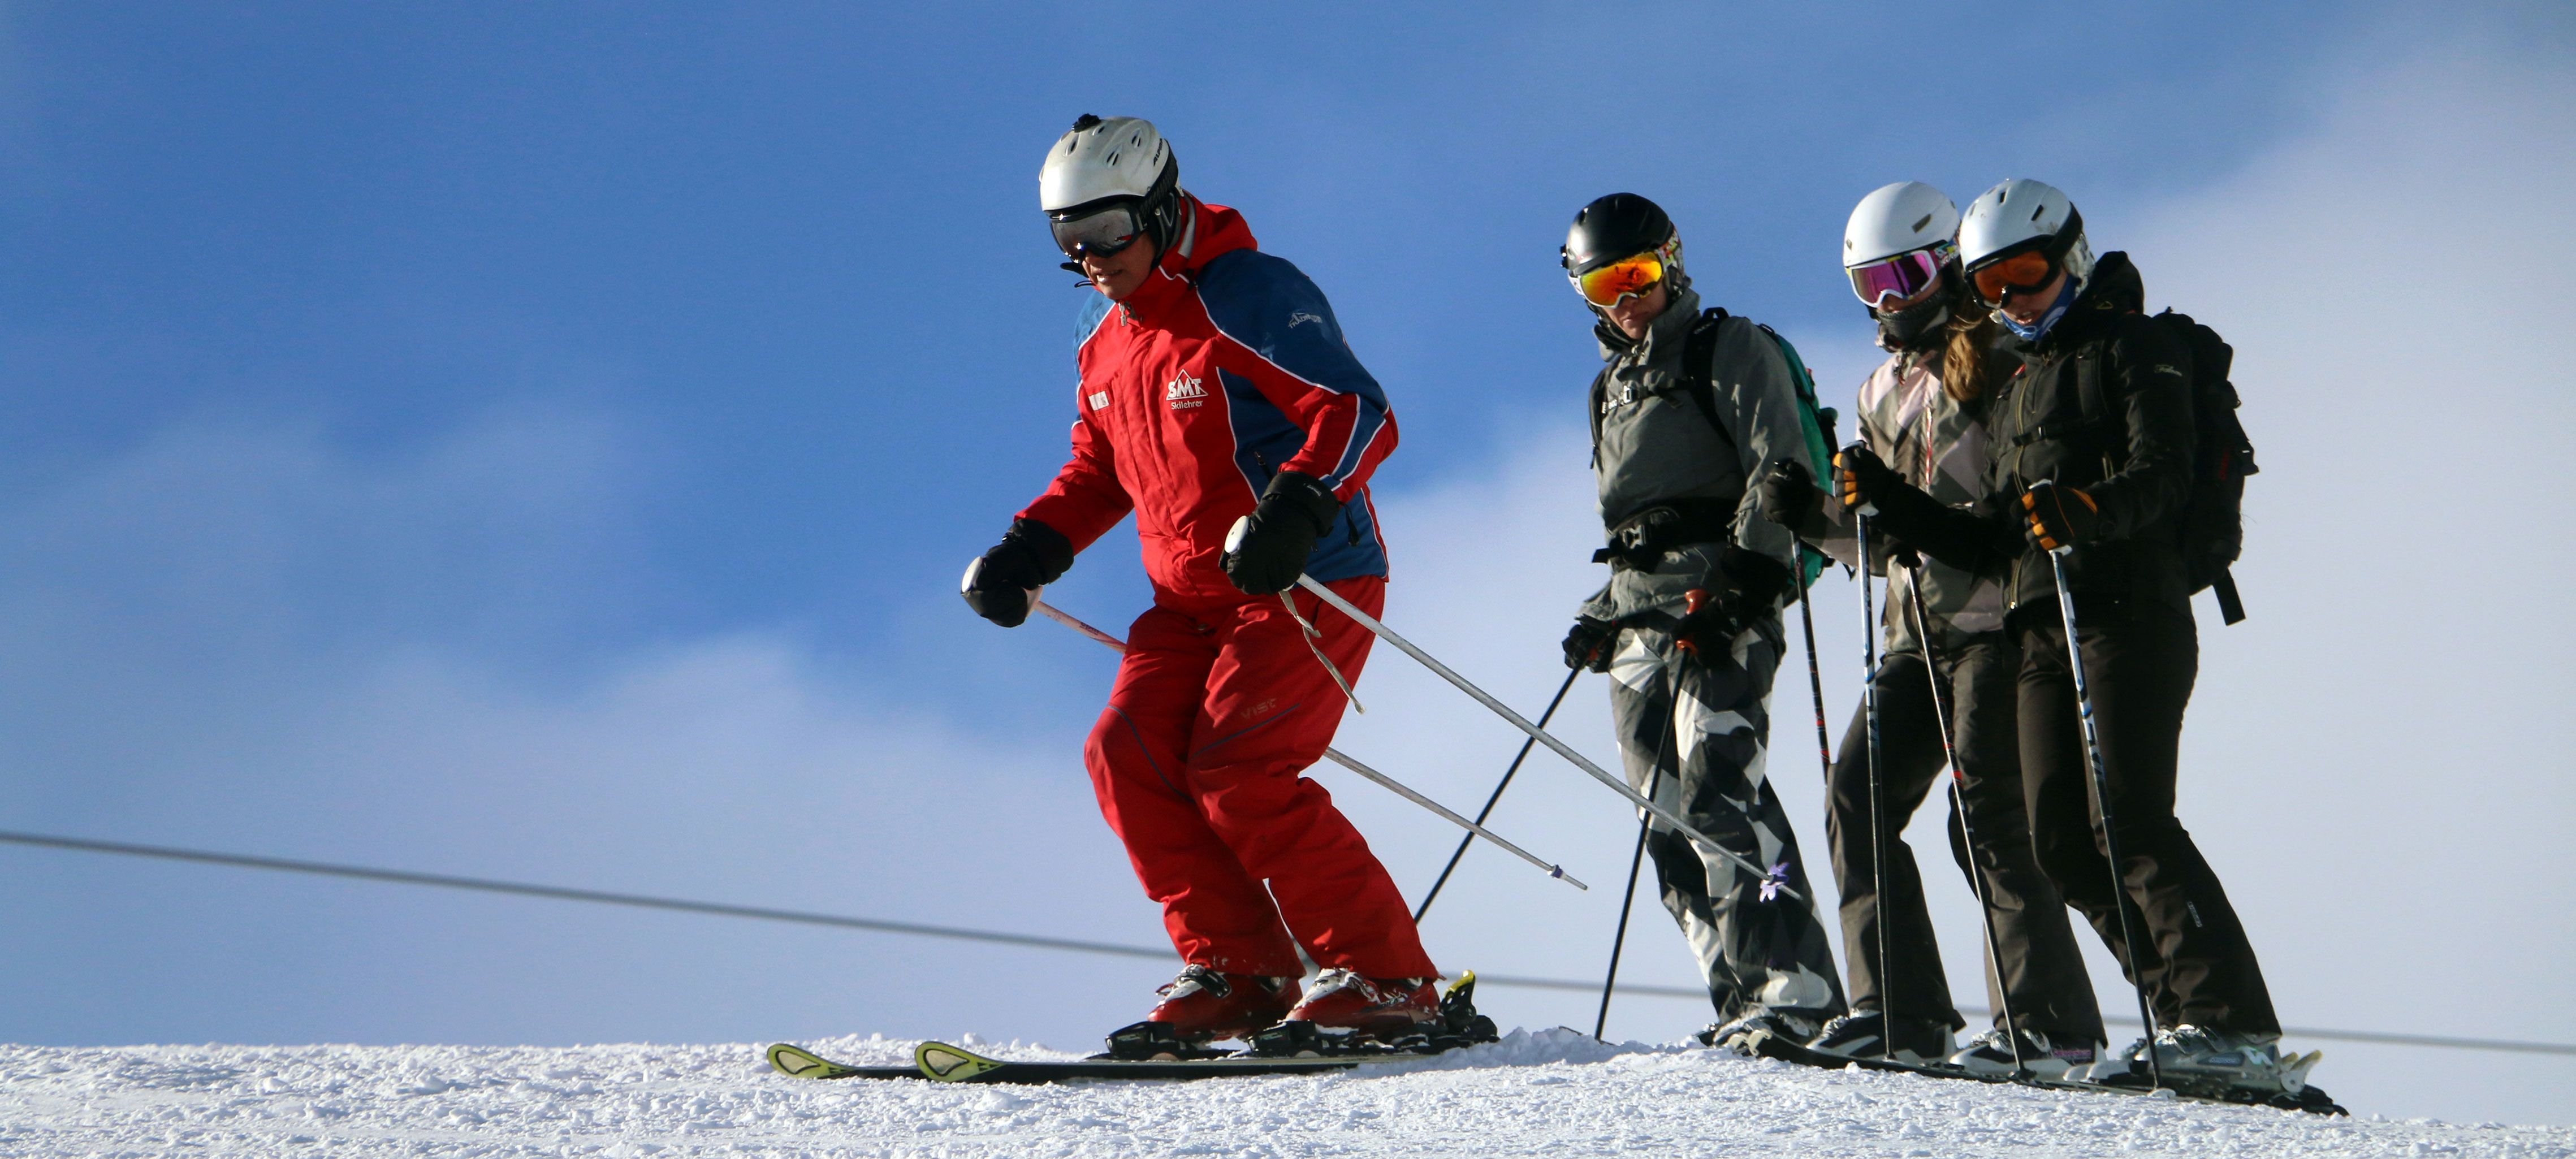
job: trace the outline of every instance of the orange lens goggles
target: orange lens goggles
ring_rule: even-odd
[[[2042,250],[2030,250],[1978,268],[1970,277],[1981,300],[1989,306],[2001,306],[2010,294],[2034,292],[2049,282],[2055,273],[2055,262]]]
[[[1580,293],[1592,305],[1607,308],[1632,295],[1643,293],[1663,279],[1665,265],[1655,254],[1647,253],[1630,257],[1579,275],[1575,279]]]

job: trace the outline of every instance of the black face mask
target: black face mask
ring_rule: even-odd
[[[1906,350],[1931,345],[1926,339],[1938,340],[1942,329],[1951,317],[1951,295],[1937,294],[1923,302],[1893,313],[1870,312],[1878,325],[1882,345],[1892,349]]]

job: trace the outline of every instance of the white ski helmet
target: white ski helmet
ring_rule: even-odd
[[[1130,117],[1100,117],[1085,113],[1050,149],[1040,175],[1041,208],[1047,214],[1058,245],[1071,259],[1085,252],[1112,253],[1142,236],[1150,236],[1158,247],[1168,244],[1176,231],[1180,204],[1177,159],[1167,141],[1149,121]]]
[[[2064,192],[2037,180],[2009,179],[1988,190],[1973,201],[1962,222],[1959,242],[1962,260],[1973,282],[1979,270],[2036,250],[2048,260],[2048,274],[2039,282],[2022,288],[2036,288],[2063,270],[2079,283],[2090,277],[2094,262],[2084,234],[2081,215]],[[1978,287],[1979,296],[1992,305],[2001,300]]]
[[[1931,305],[1919,300],[1937,284],[1958,285],[1956,236],[1960,219],[1953,203],[1937,189],[1920,182],[1900,182],[1881,187],[1864,197],[1849,217],[1844,238],[1843,262],[1857,298],[1875,314],[1892,299],[1915,302],[1912,308]],[[1932,312],[1947,316],[1945,307],[1921,315],[1928,320]]]
[[[1918,181],[1906,181],[1880,187],[1863,198],[1849,216],[1841,256],[1846,268],[1937,245],[1955,244],[1960,226],[1960,214],[1952,201],[1938,189]]]

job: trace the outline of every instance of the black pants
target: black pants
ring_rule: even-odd
[[[1982,874],[2001,960],[1989,962],[1987,989],[1996,1024],[2002,1026],[2006,998],[2022,1029],[2041,1031],[2060,1044],[2105,1041],[2100,1015],[2061,897],[2034,859],[2020,773],[2015,704],[2020,658],[2004,633],[1996,632],[1937,656],[1951,708],[1961,790],[1975,842],[1974,868],[1954,808],[1947,826],[1952,855],[1964,874]],[[1889,823],[1888,899],[1877,897],[1869,805],[1866,707],[1856,710],[1829,776],[1827,829],[1833,867],[1839,886],[1852,1007],[1961,1027],[1965,1023],[1953,1006],[1925,903],[1917,865],[1901,831],[1936,784],[1946,761],[1925,658],[1917,652],[1884,655],[1874,682],[1880,713],[1882,796]],[[1879,979],[1879,944],[1887,932],[1892,980]]]
[[[2122,965],[2132,984],[2144,988],[2161,1025],[2189,1024],[2244,1033],[2278,1033],[2278,1021],[2252,947],[2219,881],[2174,814],[2180,728],[2197,669],[2196,627],[2188,611],[2150,603],[2127,604],[2078,598],[2079,637],[2122,859],[2118,889],[2092,816],[2091,781],[2061,614],[2055,604],[2018,608],[2009,624],[2023,651],[2018,686],[2020,747],[2035,853],[2067,902],[2085,915]],[[2131,961],[2122,937],[2119,905],[2126,904],[2140,943],[2140,961]]]

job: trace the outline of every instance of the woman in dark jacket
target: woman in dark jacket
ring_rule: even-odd
[[[2145,1083],[2152,1067],[2171,1081],[2276,1091],[2302,1088],[2305,1066],[2278,1054],[2279,1025],[2254,951],[2219,881],[2173,812],[2180,728],[2197,670],[2197,642],[2181,536],[2194,462],[2191,349],[2175,331],[2143,313],[2143,283],[2123,253],[2091,257],[2077,212],[2062,192],[2034,181],[2010,180],[1979,196],[1962,222],[1962,260],[1977,295],[2013,335],[2020,368],[1998,389],[1986,416],[1991,439],[1984,497],[1952,508],[1913,488],[1861,444],[1839,456],[1843,504],[1877,510],[1874,526],[1955,567],[1998,575],[2005,582],[2005,623],[2022,650],[2018,698],[2021,759],[2036,856],[2059,890],[2095,927],[2151,1007],[2159,1033],[2093,1066],[2093,1080]],[[2105,774],[2120,863],[2116,875],[2095,819],[2079,698],[2051,554],[2060,552]]]

